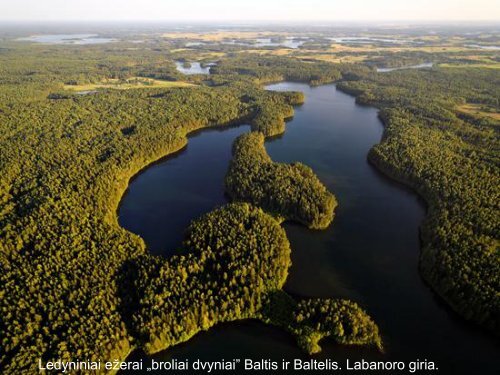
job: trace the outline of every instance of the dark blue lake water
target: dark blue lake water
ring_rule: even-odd
[[[381,175],[366,159],[368,150],[381,139],[383,128],[376,109],[355,104],[354,98],[336,90],[334,84],[311,88],[305,84],[281,83],[267,87],[273,90],[294,90],[306,93],[306,103],[298,108],[284,135],[265,144],[268,152],[275,161],[300,161],[310,166],[337,197],[339,203],[333,225],[325,231],[312,231],[298,225],[284,224],[292,246],[293,263],[285,289],[291,293],[302,296],[337,297],[350,298],[362,305],[377,322],[383,335],[386,352],[382,354],[373,349],[339,346],[327,341],[322,344],[323,352],[313,358],[329,358],[344,363],[346,359],[409,361],[428,359],[437,362],[438,374],[495,374],[499,367],[497,341],[476,327],[465,322],[440,301],[421,279],[418,270],[420,248],[418,229],[425,215],[424,205],[413,192]],[[249,127],[244,126],[221,131],[205,130],[191,137],[185,150],[150,167],[133,180],[121,204],[118,218],[123,227],[142,236],[153,253],[167,256],[180,244],[183,230],[191,220],[225,202],[223,191],[223,180],[229,162],[232,141]],[[292,336],[275,328],[250,321],[221,325],[196,336],[186,343],[157,354],[152,358],[165,361],[172,358],[216,360],[238,358],[277,359],[309,358],[297,348]],[[147,358],[137,350],[130,358]]]

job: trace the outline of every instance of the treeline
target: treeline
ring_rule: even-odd
[[[238,137],[233,146],[233,155],[225,181],[226,191],[233,200],[246,201],[254,204],[280,216],[287,220],[295,221],[315,229],[324,229],[332,222],[337,203],[334,197],[319,180],[310,168],[300,163],[289,164],[273,162],[266,152],[264,145],[264,135],[259,132],[252,132]]]
[[[500,266],[499,243],[500,217],[499,213],[500,183],[498,121],[487,117],[480,118],[462,115],[456,107],[464,103],[482,103],[500,112],[500,83],[498,75],[493,69],[434,69],[425,71],[409,71],[367,75],[358,81],[344,82],[338,87],[356,95],[358,101],[379,106],[385,126],[384,141],[372,149],[368,158],[387,174],[414,187],[428,202],[428,215],[422,229],[423,244],[420,264],[422,273],[435,290],[458,312],[467,319],[472,320],[500,334]]]
[[[266,83],[287,80],[301,82],[306,82],[312,85],[316,85],[338,81],[341,77],[341,72],[336,65],[327,63],[320,62],[313,64],[302,62],[298,60],[285,57],[273,56],[261,56],[254,54],[239,53],[236,57],[229,57],[222,60],[215,66],[211,68],[211,73],[220,75],[237,74],[252,76],[260,83]]]

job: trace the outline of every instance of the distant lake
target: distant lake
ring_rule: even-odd
[[[388,68],[376,68],[377,72],[382,73],[394,71],[399,70],[411,69],[415,69],[432,68],[433,64],[434,63],[421,63],[423,64],[410,65],[398,67]]]
[[[383,43],[398,44],[411,43],[415,43],[414,41],[402,39],[386,38],[366,37],[352,36],[347,37],[338,37],[326,38],[333,41],[336,43],[345,44],[370,44],[374,42]]]
[[[178,61],[175,62],[177,70],[183,73],[184,74],[190,75],[195,74],[210,74],[210,68],[216,64],[214,63],[208,64],[202,67],[200,62],[190,62],[191,66],[190,67],[186,67],[184,66],[184,62]]]
[[[250,39],[238,39],[224,40],[219,43],[223,44],[236,45],[252,47],[283,47],[287,48],[296,49],[306,42],[305,41],[304,38],[287,37],[283,39],[264,38]],[[194,43],[188,43],[193,47]],[[201,43],[197,44],[201,46]]]
[[[98,92],[97,90],[84,90],[82,91],[78,91],[74,93],[77,95],[87,95],[94,94]]]
[[[117,40],[116,39],[110,38],[104,38],[100,37],[96,34],[46,34],[44,35],[35,35],[27,37],[19,38],[16,40],[23,41],[28,41],[40,43],[45,44],[64,44],[77,45],[100,44],[109,43]]]
[[[188,42],[184,45],[187,47],[192,47],[201,46],[207,44],[204,42]]]
[[[257,41],[253,44],[255,46],[264,47],[268,46],[277,47],[281,46],[293,49],[296,49],[300,47],[304,42],[304,40],[300,40],[293,38],[287,38],[284,40],[275,41],[275,42],[270,38],[259,38],[255,40]]]

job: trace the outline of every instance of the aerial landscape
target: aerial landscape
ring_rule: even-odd
[[[381,0],[376,10],[372,2],[356,0],[336,8],[327,2],[257,1],[244,5],[219,0],[172,5],[160,0],[79,1],[65,7],[60,1],[19,0],[18,4],[0,1],[0,374],[101,373],[245,374],[250,373],[499,374],[500,354],[500,5],[491,0],[463,1],[451,10],[452,1],[436,0],[432,18],[426,20],[431,2],[403,6],[392,0]]]

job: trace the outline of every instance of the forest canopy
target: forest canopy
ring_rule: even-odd
[[[368,159],[388,175],[413,187],[424,197],[429,206],[428,215],[422,228],[423,245],[420,264],[423,275],[439,293],[459,312],[468,319],[477,322],[500,334],[500,274],[499,241],[500,225],[499,204],[500,200],[499,137],[499,122],[495,119],[465,115],[456,109],[462,103],[482,103],[500,111],[500,82],[498,75],[485,69],[442,69],[429,71],[397,72],[381,75],[373,74],[356,81],[347,81],[340,84],[340,88],[356,95],[358,102],[375,105],[381,108],[381,116],[386,126],[383,142],[373,148]]]
[[[264,148],[264,138],[282,134],[295,106],[305,101],[301,93],[268,92],[262,88],[267,83],[288,79],[315,85],[337,81],[337,87],[357,97],[358,103],[377,106],[385,126],[384,138],[368,155],[369,161],[390,177],[415,189],[429,205],[422,229],[421,273],[429,284],[462,316],[500,334],[500,282],[499,227],[500,178],[499,141],[500,83],[495,58],[483,50],[463,58],[463,52],[442,52],[432,44],[426,52],[352,52],[353,46],[331,47],[332,41],[320,36],[305,41],[304,46],[320,52],[314,54],[267,49],[257,54],[255,46],[219,45],[194,50],[178,39],[153,38],[141,48],[129,41],[101,46],[26,45],[2,38],[0,50],[0,370],[5,374],[36,373],[36,360],[123,359],[137,346],[151,353],[184,341],[219,322],[251,318],[281,327],[295,336],[300,347],[310,353],[318,353],[320,339],[329,337],[339,344],[382,345],[379,329],[362,306],[348,300],[292,297],[282,290],[290,264],[290,246],[279,220],[293,220],[315,229],[325,228],[332,222],[336,201],[309,167],[302,165],[273,162]],[[186,146],[188,134],[198,129],[249,123],[253,132],[236,140],[225,186],[234,202],[193,220],[179,255],[166,259],[150,255],[142,239],[118,226],[116,209],[131,177],[149,164]],[[431,69],[377,73],[373,63],[390,67],[431,58],[452,66],[436,66]],[[175,67],[175,61],[215,63],[210,74],[182,75]],[[350,57],[354,63],[328,63],[332,57]],[[66,88],[94,88],[90,94]]]
[[[0,273],[0,366],[4,373],[36,372],[37,359],[48,361],[84,358],[90,360],[123,359],[137,346],[153,352],[183,341],[218,322],[252,317],[270,323],[260,312],[268,293],[279,291],[286,277],[290,261],[288,240],[278,222],[259,208],[240,203],[221,208],[194,222],[188,231],[183,254],[168,260],[149,255],[142,239],[120,227],[117,222],[116,209],[131,177],[150,163],[185,146],[188,133],[201,128],[251,122],[255,130],[265,131],[267,135],[278,134],[284,130],[284,119],[294,114],[292,106],[304,100],[299,93],[269,93],[250,77],[214,76],[209,80],[201,76],[181,77],[174,64],[157,51],[140,53],[128,49],[91,46],[70,50],[56,46],[30,48],[16,47],[0,53]],[[127,81],[131,76],[194,83],[185,87],[146,87],[118,90],[102,87],[90,95],[64,90],[64,85],[97,85],[108,80]],[[366,326],[368,331],[364,344],[378,345],[379,337],[372,320],[357,320],[358,310],[354,309],[342,324]],[[278,168],[302,175],[293,178],[316,178],[308,168],[282,165]],[[337,335],[338,342],[358,340],[349,334]],[[300,336],[302,331],[286,326],[287,330]],[[169,298],[169,291],[175,291],[178,298]],[[289,203],[286,210],[298,210]],[[272,107],[281,108],[277,114]],[[202,237],[202,232],[213,236]]]

